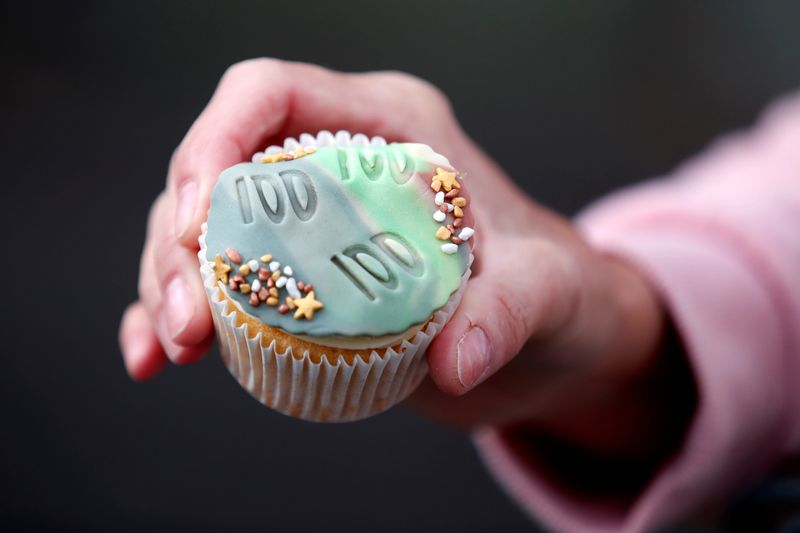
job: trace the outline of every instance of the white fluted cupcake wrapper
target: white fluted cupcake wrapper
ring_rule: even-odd
[[[391,347],[371,351],[366,358],[356,357],[351,365],[341,357],[333,365],[324,356],[319,363],[314,363],[308,353],[294,354],[291,347],[281,354],[277,349],[275,341],[267,339],[267,347],[262,346],[262,332],[250,338],[247,324],[236,327],[236,313],[232,310],[226,314],[226,301],[220,301],[221,290],[206,255],[205,237],[207,226],[203,224],[198,256],[204,285],[209,302],[222,356],[229,371],[248,392],[265,405],[287,415],[311,421],[339,422],[359,420],[379,413],[400,402],[413,392],[427,373],[426,348],[451,317],[458,305],[471,272],[469,267],[464,274],[460,287],[450,298],[445,306],[436,312],[426,326],[411,339],[403,341],[399,352]]]

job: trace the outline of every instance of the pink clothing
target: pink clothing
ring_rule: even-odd
[[[653,180],[602,200],[581,216],[579,222],[589,240],[601,249],[622,255],[641,268],[660,292],[682,339],[698,390],[698,406],[682,445],[661,468],[653,472],[648,483],[622,505],[609,506],[581,494],[580,487],[565,487],[536,468],[536,455],[529,443],[513,442],[496,428],[477,433],[475,441],[488,466],[520,505],[545,526],[556,531],[648,531],[666,526],[721,501],[745,485],[800,454],[800,95],[772,107],[752,132],[724,137],[703,155],[678,168],[670,179]]]

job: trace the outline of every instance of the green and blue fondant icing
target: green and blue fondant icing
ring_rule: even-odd
[[[248,296],[232,289],[226,292],[248,313],[264,323],[296,335],[321,336],[378,336],[399,333],[428,320],[458,288],[469,263],[470,248],[463,244],[454,255],[441,252],[442,241],[433,236],[440,226],[432,217],[435,207],[428,179],[441,166],[451,167],[447,160],[422,144],[396,143],[383,146],[328,146],[294,160],[270,163],[241,163],[223,171],[212,193],[206,238],[207,258],[211,263],[228,248],[235,248],[246,261],[270,253],[283,267],[291,266],[294,278],[313,284],[316,299],[324,302],[324,309],[313,315],[313,320],[295,319],[292,313],[281,314],[271,305],[248,306]]]

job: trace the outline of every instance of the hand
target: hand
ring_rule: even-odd
[[[566,220],[532,202],[459,128],[446,98],[430,84],[401,73],[342,74],[309,65],[262,59],[236,64],[225,73],[214,96],[178,148],[171,160],[166,187],[152,207],[140,270],[139,299],[126,310],[120,330],[120,342],[129,374],[138,380],[153,376],[168,359],[179,364],[193,362],[206,352],[213,338],[212,322],[197,267],[197,239],[208,208],[210,192],[220,171],[271,143],[280,143],[287,134],[345,129],[394,140],[428,143],[466,173],[478,228],[478,260],[460,308],[429,349],[430,375],[438,390],[428,384],[415,395],[414,402],[430,414],[460,425],[500,424],[527,418],[570,421],[564,431],[583,431],[580,420],[601,406],[609,407],[622,400],[651,365],[660,339],[663,319],[657,298],[635,270],[616,259],[604,256],[589,248]]]
[[[168,360],[178,364],[192,363],[207,351],[213,338],[212,322],[197,265],[198,235],[208,210],[210,193],[219,173],[225,168],[242,161],[249,161],[252,154],[267,145],[281,143],[285,136],[305,131],[349,129],[395,140],[436,141],[456,136],[457,129],[446,99],[430,84],[401,73],[342,74],[314,66],[267,59],[257,59],[236,64],[226,72],[209,104],[196,121],[174,154],[170,163],[166,187],[156,200],[149,216],[147,236],[140,264],[139,299],[125,311],[120,330],[120,343],[129,374],[136,379],[146,379],[157,373]]]

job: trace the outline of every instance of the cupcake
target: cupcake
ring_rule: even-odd
[[[456,309],[470,274],[474,230],[467,194],[460,175],[444,157],[422,143],[387,143],[381,138],[322,131],[316,136],[305,134],[253,155],[252,162],[238,164],[223,171],[212,193],[207,223],[203,225],[198,257],[223,359],[230,372],[249,393],[266,405],[286,415],[314,421],[351,421],[374,415],[405,399],[427,374],[425,350]]]

